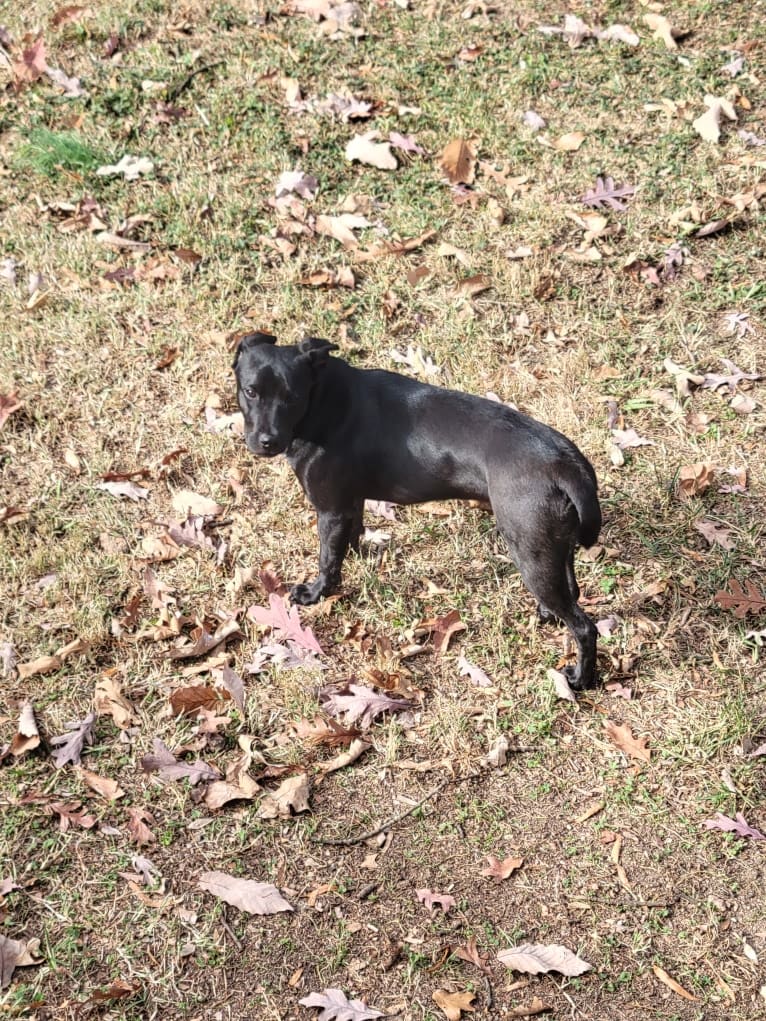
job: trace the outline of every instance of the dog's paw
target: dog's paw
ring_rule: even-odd
[[[310,605],[316,603],[319,599],[321,595],[321,586],[316,582],[312,584],[296,584],[290,589],[289,596],[292,603],[302,605]]]
[[[598,686],[598,674],[594,671],[590,677],[583,677],[580,675],[579,664],[564,666],[563,672],[570,687],[574,691],[583,691],[593,689]]]

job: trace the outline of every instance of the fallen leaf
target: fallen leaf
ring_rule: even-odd
[[[533,110],[527,110],[524,114],[522,119],[524,124],[529,127],[535,132],[543,129],[548,125],[544,118]]]
[[[47,66],[45,70],[46,77],[61,89],[65,98],[80,98],[88,96],[88,92],[81,86],[80,79],[76,77],[70,77],[64,71],[59,68],[54,68]]]
[[[337,216],[318,215],[315,222],[315,229],[320,234],[331,236],[346,247],[352,249],[357,248],[359,243],[353,232],[354,230],[370,227],[371,223],[366,217],[351,213],[343,213]]]
[[[475,178],[476,160],[475,153],[470,143],[462,138],[456,138],[449,142],[442,152],[438,163],[451,184],[472,184]]]
[[[712,464],[708,462],[698,462],[692,465],[682,466],[679,471],[677,492],[680,499],[686,500],[699,495],[708,489],[713,480],[714,472]]]
[[[731,550],[735,548],[735,542],[730,538],[731,534],[731,529],[725,527],[717,526],[714,522],[707,520],[703,520],[694,522],[695,529],[702,534],[711,546],[716,544],[727,550]]]
[[[480,953],[478,949],[475,936],[471,936],[465,945],[457,947],[453,950],[454,956],[478,967],[486,975],[492,974],[489,965],[489,957]]]
[[[281,895],[276,887],[271,884],[257,882],[237,877],[218,871],[211,871],[200,874],[197,884],[199,888],[250,914],[264,915],[293,910],[291,906]]]
[[[347,728],[342,726],[333,719],[325,720],[318,716],[311,722],[303,718],[291,724],[299,738],[313,745],[326,745],[330,747],[349,745],[361,735],[361,731],[355,728]]]
[[[348,162],[357,161],[384,170],[395,170],[398,166],[398,161],[391,151],[390,142],[379,142],[374,140],[378,133],[372,133],[355,136],[346,144],[345,155]]]
[[[39,958],[39,949],[40,943],[39,939],[16,940],[0,933],[0,989],[4,989],[10,984],[15,968],[30,966],[40,963],[43,958]]]
[[[530,974],[546,973],[552,971],[568,976],[579,976],[593,967],[562,945],[523,944],[497,953],[497,959],[510,969]]]
[[[635,187],[626,184],[616,185],[613,177],[607,176],[603,177],[597,176],[595,188],[589,189],[581,199],[583,204],[598,208],[605,206],[621,212],[628,207],[621,199],[632,197],[635,193]]]
[[[53,27],[60,27],[66,24],[73,23],[87,17],[92,16],[93,12],[91,8],[77,5],[67,5],[57,10],[51,18],[51,23]]]
[[[221,685],[230,695],[242,716],[245,717],[245,692],[244,683],[241,677],[232,669],[228,665],[224,665],[222,669],[221,678]]]
[[[18,399],[18,393],[14,391],[8,394],[0,393],[0,430],[13,412],[20,410],[23,406],[23,402]]]
[[[720,139],[722,118],[737,122],[737,115],[731,102],[725,98],[708,95],[704,96],[704,102],[707,108],[706,112],[692,122],[693,129],[705,140],[714,143],[718,143]]]
[[[673,50],[677,49],[677,44],[674,32],[667,18],[655,12],[649,12],[643,16],[643,21],[651,31],[653,35],[657,40],[662,41],[668,50]]]
[[[116,482],[110,481],[97,483],[95,488],[103,490],[117,497],[125,497],[135,502],[148,499],[151,491],[138,485],[132,481],[126,480]]]
[[[170,697],[170,703],[174,716],[185,715],[195,715],[200,708],[212,709],[220,705],[221,701],[228,696],[228,692],[224,692],[214,687],[206,685],[192,685],[172,690]]]
[[[182,779],[188,779],[192,786],[202,781],[209,781],[218,780],[221,775],[219,771],[199,759],[194,762],[186,762],[177,758],[161,739],[154,737],[153,744],[154,752],[145,754],[141,759],[141,768],[146,772],[157,772],[161,779],[170,781]]]
[[[96,713],[90,713],[83,720],[71,722],[65,725],[68,733],[50,738],[50,745],[58,747],[58,751],[52,753],[56,767],[60,768],[69,763],[79,766],[81,756],[85,746],[93,743],[95,739],[93,731],[96,718]]]
[[[468,675],[473,683],[480,687],[491,687],[493,683],[485,672],[470,662],[461,654],[458,659],[457,663],[458,671],[461,676]]]
[[[716,373],[708,372],[703,375],[700,385],[704,389],[717,390],[725,385],[732,394],[742,381],[756,381],[762,378],[762,373],[747,373],[740,369],[730,359],[722,358],[721,361],[726,369],[727,373]]]
[[[35,718],[33,704],[29,699],[21,704],[17,731],[11,741],[9,750],[12,755],[17,758],[38,747],[40,743],[40,738]]]
[[[358,738],[351,741],[347,750],[338,754],[329,760],[317,763],[317,768],[321,773],[326,774],[336,771],[349,765],[357,760],[366,751],[373,745]]]
[[[122,1000],[135,995],[141,991],[141,985],[137,982],[130,983],[119,979],[114,981],[106,989],[95,989],[85,1001],[80,1001],[79,1006],[83,1007],[92,1004],[110,1003],[115,1001]]]
[[[487,274],[477,274],[460,280],[455,287],[455,293],[460,295],[474,296],[494,286],[492,280]]]
[[[538,1015],[543,1013],[547,1013],[553,1010],[552,1006],[545,1003],[536,995],[528,1005],[519,1005],[511,1007],[506,1016],[513,1018],[523,1018]]]
[[[212,634],[202,625],[193,629],[191,633],[192,642],[182,646],[172,649],[169,654],[170,659],[180,659],[195,658],[206,655],[219,645],[225,643],[230,638],[241,633],[239,625],[235,618],[229,618],[221,623]]]
[[[114,722],[121,730],[126,730],[133,724],[134,709],[122,694],[120,681],[108,673],[104,673],[101,678],[96,684],[94,694],[94,705],[97,715],[111,715]]]
[[[107,801],[115,801],[124,796],[125,792],[116,781],[110,778],[103,777],[83,767],[76,767],[76,772],[88,786]]]
[[[427,888],[415,889],[416,898],[428,908],[432,915],[437,904],[445,914],[452,908],[456,906],[456,901],[450,894],[440,894]]]
[[[284,171],[280,176],[275,187],[275,197],[279,198],[287,194],[294,193],[309,201],[315,199],[319,184],[317,178],[296,169],[295,171]]]
[[[652,968],[657,978],[665,985],[684,999],[694,1002],[698,1002],[698,998],[687,991],[661,967],[653,963]]]
[[[651,753],[646,746],[649,738],[635,738],[628,724],[618,725],[610,720],[604,720],[604,728],[607,736],[612,743],[632,759],[649,762]]]
[[[566,133],[555,139],[552,144],[554,148],[560,151],[569,152],[577,151],[581,146],[587,136],[582,132],[576,131]]]
[[[389,140],[392,146],[404,152],[419,155],[425,155],[425,150],[420,146],[412,135],[403,135],[397,132],[393,131],[389,135]]]
[[[451,992],[441,989],[437,989],[432,994],[432,998],[450,1021],[460,1021],[463,1011],[472,1012],[476,1010],[471,1004],[477,995],[473,992],[468,991],[460,992]]]
[[[575,703],[577,701],[574,693],[565,674],[561,671],[550,668],[547,671],[547,675],[553,684],[558,698]]]
[[[321,993],[312,993],[298,1001],[302,1006],[321,1008],[321,1013],[317,1016],[317,1021],[366,1021],[385,1016],[382,1012],[369,1007],[361,1000],[349,1000],[340,989],[327,988]]]
[[[481,870],[481,875],[493,878],[498,883],[510,877],[514,871],[518,870],[524,864],[524,859],[517,857],[509,857],[503,860],[498,859],[495,855],[488,855],[486,859],[488,863],[488,867]]]
[[[223,507],[215,501],[210,498],[189,490],[180,490],[173,494],[172,501],[172,507],[187,519],[190,515],[215,517],[223,513]]]
[[[322,650],[311,629],[302,627],[298,610],[295,605],[291,606],[288,611],[284,599],[272,591],[269,595],[269,607],[251,606],[247,612],[247,617],[259,624],[270,627],[275,636],[280,640],[293,642],[300,647],[317,654],[322,654]]]
[[[746,821],[742,813],[738,812],[733,820],[719,812],[717,812],[713,819],[706,820],[704,823],[705,828],[711,830],[720,830],[726,832],[732,832],[741,838],[748,838],[756,840],[766,840],[766,836],[758,830],[750,826]]]
[[[612,429],[612,437],[615,444],[622,450],[633,448],[645,445],[653,445],[653,441],[639,436],[634,429]]]
[[[39,79],[44,73],[47,67],[46,46],[41,35],[27,48],[23,50],[21,60],[13,63],[13,71],[18,82],[30,83]]]
[[[309,800],[309,779],[308,774],[302,773],[286,779],[275,792],[266,795],[259,806],[256,814],[258,818],[268,819],[281,817],[287,818],[310,809]]]
[[[128,831],[131,838],[138,846],[144,846],[156,843],[156,837],[147,824],[154,824],[154,818],[147,810],[140,807],[132,806],[128,809]]]
[[[453,635],[467,629],[466,625],[460,618],[458,610],[452,610],[444,616],[437,618],[433,622],[433,642],[435,654],[440,656],[446,653],[451,639]]]
[[[154,163],[146,157],[137,157],[126,153],[117,164],[100,166],[95,173],[100,176],[116,176],[123,175],[126,181],[132,181],[138,179],[142,175],[151,173],[154,169]]]

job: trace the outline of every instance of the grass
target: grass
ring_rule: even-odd
[[[741,945],[765,955],[761,844],[702,828],[717,810],[764,830],[763,759],[746,756],[766,735],[760,648],[745,635],[765,622],[724,613],[712,599],[733,577],[766,587],[763,553],[763,383],[743,386],[757,408],[737,416],[722,393],[699,389],[674,413],[655,393],[674,390],[664,359],[704,373],[728,357],[747,372],[763,370],[763,197],[727,232],[696,238],[686,206],[704,223],[732,213],[725,199],[754,189],[765,173],[761,151],[741,142],[737,127],[765,137],[759,4],[682,2],[663,13],[688,34],[673,53],[651,38],[638,5],[513,4],[463,17],[466,3],[362,4],[360,39],[267,4],[126,0],[118,12],[100,4],[54,27],[55,4],[39,0],[2,13],[18,59],[24,34],[44,32],[49,64],[81,78],[89,97],[65,100],[47,79],[0,93],[0,201],[8,223],[0,256],[16,260],[16,284],[1,285],[0,395],[17,392],[22,405],[0,429],[0,505],[25,512],[0,526],[0,636],[25,663],[80,637],[89,645],[54,672],[23,680],[12,670],[0,685],[0,750],[14,735],[21,701],[33,699],[42,746],[0,765],[0,874],[21,886],[0,897],[0,935],[40,941],[39,966],[18,968],[0,1000],[8,1016],[75,1018],[79,1003],[119,979],[135,991],[105,1005],[112,1018],[310,1018],[298,999],[329,986],[411,1021],[438,1017],[433,990],[475,990],[478,1016],[499,1016],[539,995],[559,1015],[637,1019],[759,1018],[765,1009],[757,971]],[[571,704],[557,700],[545,672],[571,655],[564,632],[535,626],[533,606],[484,512],[458,505],[439,515],[399,508],[389,546],[347,560],[342,599],[301,614],[324,646],[323,671],[277,669],[246,675],[264,632],[241,615],[242,636],[224,651],[247,685],[246,714],[225,707],[219,735],[203,735],[195,718],[172,719],[169,692],[213,678],[208,664],[168,659],[173,640],[150,640],[160,613],[143,594],[144,544],[175,517],[172,494],[190,488],[224,505],[214,536],[228,543],[222,562],[197,549],[152,566],[185,617],[208,620],[267,600],[257,584],[237,591],[234,572],[270,562],[290,582],[310,577],[317,563],[313,515],[286,463],[254,463],[237,437],[205,431],[205,402],[235,411],[230,365],[235,334],[260,327],[292,342],[305,332],[331,337],[354,364],[394,368],[389,350],[418,346],[440,366],[439,383],[478,393],[492,391],[570,435],[596,466],[605,514],[601,556],[577,560],[588,613],[619,620],[600,648],[601,677],[631,689],[629,702],[602,688]],[[310,814],[275,820],[257,818],[258,798],[210,810],[186,781],[162,785],[139,766],[156,737],[225,771],[248,746],[252,773],[298,764],[313,776]],[[364,757],[321,780],[314,764],[336,753],[301,742],[290,724],[320,714],[318,689],[372,672],[420,692],[408,716],[375,722]],[[361,262],[328,236],[289,233],[272,199],[280,172],[300,167],[321,184],[307,215],[338,214],[351,195],[369,211],[359,245],[437,232],[414,252]],[[102,714],[82,764],[125,790],[115,803],[99,798],[72,766],[54,769],[47,742],[92,709],[94,687],[111,670],[134,711],[126,732]],[[522,942],[565,944],[595,966],[579,979],[540,975],[522,989],[494,958],[497,950]],[[215,869],[278,885],[295,912],[251,917],[197,889],[197,875]],[[606,211],[611,233],[595,239],[599,261],[581,261],[580,197],[603,173],[638,187],[625,212]],[[346,163],[342,151],[355,132],[412,133],[428,155],[401,158],[395,173]],[[480,159],[472,201],[459,205],[437,169],[437,154],[457,134],[470,138]],[[628,23],[642,36],[638,48],[588,41],[576,49],[536,27],[561,24],[565,12],[595,24]],[[419,621],[457,609],[466,625],[444,657],[404,655]],[[705,97],[737,87],[737,125],[725,125],[720,146],[702,142],[691,127]],[[655,265],[676,239],[687,249],[679,276],[657,288],[624,268],[630,254]],[[69,216],[88,197],[108,230],[151,245],[148,253],[110,246]],[[622,467],[609,459],[608,400],[650,445],[626,451]],[[310,102],[344,90],[375,104],[370,121],[345,123]],[[96,487],[104,472],[146,470],[147,501],[119,500]],[[649,738],[650,764],[631,762],[605,738],[605,718]],[[712,487],[684,504],[675,495],[680,468],[701,460],[719,469]],[[133,182],[99,177],[95,169],[128,153],[152,158],[156,172]],[[545,117],[549,141],[576,129],[586,135],[578,152],[558,152],[522,123],[528,108]],[[80,800],[97,825],[62,831],[51,803]],[[370,830],[424,801],[384,837],[344,847],[316,842]],[[487,855],[524,857],[523,867],[499,885],[480,875]],[[128,831],[128,808],[151,811],[155,843],[139,848]],[[307,287],[310,272],[352,267],[355,289]],[[492,965],[488,979],[451,953],[473,934]],[[431,915],[413,895],[422,886],[454,896],[457,909]],[[152,859],[160,890],[127,881],[137,853]],[[694,526],[705,519],[730,529],[733,549],[710,546]],[[454,294],[457,282],[485,272],[494,286],[473,299]],[[719,492],[728,465],[749,469],[745,493]],[[477,687],[458,671],[458,653],[488,673],[492,687]],[[721,69],[734,47],[745,53],[745,70],[733,82]],[[505,766],[481,764],[500,735],[511,745]],[[307,110],[288,109],[283,79],[297,78]],[[753,333],[729,334],[723,315],[746,311]],[[657,964],[698,999],[687,1001],[657,979]],[[135,626],[118,626],[133,595],[140,594]],[[27,277],[40,273],[44,300],[29,300]],[[270,246],[282,231],[297,245],[289,257]],[[645,109],[665,97],[680,105],[675,115]],[[415,287],[406,273],[424,263],[432,273]],[[689,411],[709,416],[701,433],[685,420]],[[465,265],[439,250],[444,243],[465,252]],[[202,255],[196,266],[183,261],[179,247]],[[161,471],[164,455],[186,448]],[[534,254],[509,260],[521,244]]]

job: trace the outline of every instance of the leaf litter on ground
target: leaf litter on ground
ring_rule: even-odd
[[[392,698],[387,695],[378,693],[369,687],[351,682],[335,687],[325,687],[320,692],[320,704],[325,712],[334,717],[345,716],[346,725],[358,722],[362,729],[368,729],[376,717],[387,712],[391,713],[407,711],[412,708],[411,703],[405,700]]]
[[[316,1016],[316,1021],[372,1021],[376,1018],[384,1017],[383,1012],[369,1007],[360,999],[349,1000],[341,989],[328,988],[321,993],[312,993],[298,1001],[302,1006],[320,1009],[320,1013]]]
[[[215,870],[202,873],[198,879],[198,887],[203,890],[241,910],[251,914],[265,915],[294,910],[290,904],[285,900],[274,885],[237,877]]]
[[[525,944],[498,952],[497,959],[509,969],[531,974],[538,974],[553,971],[571,977],[577,976],[591,970],[593,966],[577,956],[565,946],[559,945]]]

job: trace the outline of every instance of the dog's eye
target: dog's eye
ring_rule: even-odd
[[[256,390],[252,387],[245,387],[244,390],[245,396],[249,399],[254,399],[257,395]]]

